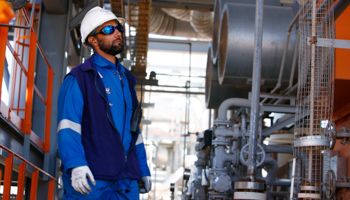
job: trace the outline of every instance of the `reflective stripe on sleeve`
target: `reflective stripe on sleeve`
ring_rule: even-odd
[[[57,133],[61,130],[64,129],[70,129],[80,134],[81,134],[81,125],[77,123],[67,119],[62,119],[64,120],[61,120],[58,126]]]
[[[143,143],[143,139],[142,134],[138,134],[138,138],[135,145],[138,145]]]

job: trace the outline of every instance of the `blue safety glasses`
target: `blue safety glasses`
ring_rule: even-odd
[[[101,33],[107,35],[113,34],[116,31],[114,30],[118,30],[122,35],[124,31],[124,30],[123,26],[119,24],[116,26],[108,25],[103,28],[103,29],[96,33],[91,36],[94,36]]]

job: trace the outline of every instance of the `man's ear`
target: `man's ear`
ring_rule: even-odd
[[[98,45],[96,38],[95,38],[91,36],[89,38],[88,36],[88,41],[93,48],[94,46]]]

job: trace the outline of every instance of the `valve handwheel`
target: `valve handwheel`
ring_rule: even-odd
[[[242,147],[240,154],[240,160],[243,165],[248,166],[249,152],[249,143],[248,143]],[[266,154],[263,148],[259,143],[257,146],[256,166],[258,167],[264,162]]]
[[[333,149],[335,145],[336,141],[336,136],[337,138],[336,133],[337,135],[336,130],[336,126],[334,122],[330,121],[329,122],[327,126],[328,132],[328,137],[330,141],[330,149]]]
[[[326,196],[328,199],[332,199],[335,195],[336,187],[336,180],[334,171],[330,169],[330,171],[329,169],[326,175],[325,184],[325,192]]]

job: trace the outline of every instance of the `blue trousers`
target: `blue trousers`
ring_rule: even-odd
[[[89,183],[93,191],[88,194],[89,195],[84,195],[74,190],[74,189],[71,185],[70,176],[64,174],[62,175],[64,187],[64,192],[63,199],[66,200],[139,200],[139,194],[138,181],[130,179],[123,179],[118,181],[114,181],[96,180],[96,185],[92,186],[90,182]]]

